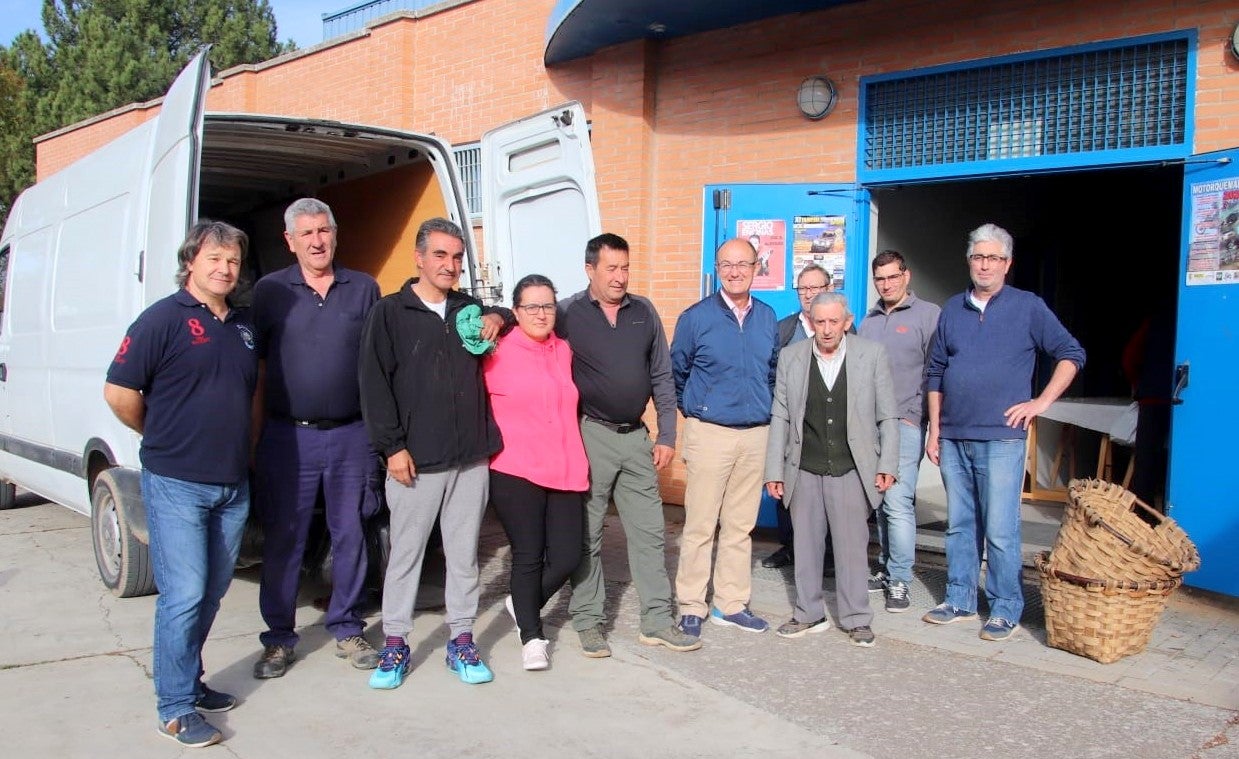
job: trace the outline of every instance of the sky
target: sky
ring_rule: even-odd
[[[322,30],[321,15],[354,6],[359,0],[268,0],[276,15],[278,39],[282,42],[292,38],[303,48],[322,42]],[[41,0],[0,0],[0,45],[8,45],[16,35],[27,29],[41,30]]]

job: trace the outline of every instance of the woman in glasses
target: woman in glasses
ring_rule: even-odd
[[[572,354],[567,342],[554,335],[556,316],[556,292],[549,278],[536,274],[523,277],[515,286],[512,303],[518,327],[502,338],[494,352],[484,360],[484,373],[494,415],[503,437],[504,449],[491,459],[490,498],[511,544],[510,596],[504,601],[521,637],[523,668],[541,671],[549,666],[548,642],[543,633],[540,612],[544,604],[566,581],[581,559],[584,496],[589,486],[587,460],[579,429],[578,392],[572,381]]]

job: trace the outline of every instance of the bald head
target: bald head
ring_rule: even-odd
[[[747,304],[755,272],[757,257],[757,251],[748,240],[741,238],[732,238],[723,243],[716,252],[716,271],[720,285],[729,298],[739,306]]]

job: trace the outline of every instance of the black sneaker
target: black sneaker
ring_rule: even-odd
[[[875,643],[875,636],[869,626],[860,626],[846,631],[853,645],[861,647],[872,647]]]
[[[195,707],[198,711],[213,713],[220,713],[229,711],[237,705],[237,700],[235,696],[214,690],[203,684],[201,693],[196,700]]]
[[[793,549],[789,546],[782,546],[761,561],[763,568],[780,568],[792,565],[794,562],[794,556]]]
[[[868,581],[868,591],[871,593],[879,593],[885,591],[888,581],[888,577],[884,571],[880,570],[870,575]]]
[[[280,645],[269,645],[264,648],[264,653],[254,666],[253,675],[256,679],[268,679],[282,677],[296,657],[293,647]]]
[[[887,584],[885,607],[886,611],[892,613],[899,613],[908,611],[910,607],[909,590],[907,583],[900,581],[891,581]]]

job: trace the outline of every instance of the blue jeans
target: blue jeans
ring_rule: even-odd
[[[142,483],[156,583],[160,591],[155,609],[153,663],[158,716],[163,723],[194,711],[196,698],[201,694],[202,649],[222,599],[230,585],[249,508],[248,480],[234,485],[203,484],[165,477],[143,470]]]
[[[901,420],[899,425],[900,451],[896,483],[884,494],[883,502],[877,514],[877,522],[880,551],[880,562],[891,580],[910,583],[912,579],[912,570],[915,560],[916,534],[915,494],[920,464],[924,451],[925,428]]]
[[[1025,441],[1021,439],[986,441],[941,439],[940,444],[940,466],[948,503],[948,528],[946,534],[948,573],[946,603],[967,611],[975,611],[980,562],[984,548],[987,566],[985,590],[992,616],[1018,623],[1023,611],[1020,504],[1025,462]]]

